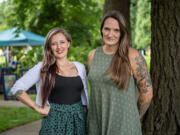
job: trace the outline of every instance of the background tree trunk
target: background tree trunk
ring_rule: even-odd
[[[105,0],[104,9],[104,13],[105,13],[110,10],[117,10],[121,12],[124,16],[125,17],[128,24],[130,24],[130,0]]]
[[[149,109],[144,118],[143,123],[143,135],[180,135],[180,0],[151,0],[152,4],[151,16],[152,26],[151,28],[152,32],[152,42],[151,47],[152,51],[151,72],[154,94],[152,103]]]

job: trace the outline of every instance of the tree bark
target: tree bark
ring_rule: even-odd
[[[151,17],[152,24],[151,28],[152,32],[152,39],[151,48],[152,52],[151,57],[151,74],[153,86],[154,94],[152,103],[149,109],[144,118],[143,123],[143,135],[180,135],[180,0],[151,0],[152,4]]]
[[[130,24],[130,0],[105,0],[104,9],[104,13],[106,13],[108,11],[113,10],[117,10],[121,12],[124,16],[128,24]]]

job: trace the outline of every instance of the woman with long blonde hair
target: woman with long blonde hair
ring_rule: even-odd
[[[32,108],[39,113],[44,116],[42,120],[42,125],[40,130],[39,135],[85,135],[85,119],[84,110],[83,106],[88,106],[88,94],[86,84],[86,71],[84,65],[78,62],[68,60],[67,55],[71,45],[71,37],[64,29],[58,28],[54,28],[49,31],[46,37],[44,48],[44,54],[43,61],[39,63],[31,69],[21,78],[17,81],[11,90],[14,95],[22,102]],[[26,92],[33,84],[36,84],[37,95],[36,102],[31,99]]]

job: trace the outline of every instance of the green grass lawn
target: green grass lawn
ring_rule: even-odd
[[[5,107],[0,106],[0,132],[4,131],[10,128],[16,127],[17,126],[22,125],[29,122],[43,118],[42,117],[42,116],[33,110],[29,108],[23,107]],[[36,95],[34,94],[30,94],[30,96],[34,101],[36,97]],[[3,95],[0,95],[0,99],[3,100]]]
[[[30,98],[35,101],[36,98],[36,94],[29,94]]]
[[[7,129],[21,125],[22,125],[31,121],[37,120],[42,118],[42,116],[33,110],[29,108],[21,107],[0,107],[0,132],[7,130]]]

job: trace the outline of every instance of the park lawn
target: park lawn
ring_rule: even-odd
[[[0,107],[0,132],[4,131],[10,128],[16,127],[17,126],[22,125],[29,122],[43,118],[42,117],[42,116],[33,110],[29,108],[23,107]]]
[[[36,94],[29,94],[30,97],[34,102],[36,98]]]
[[[23,107],[6,107],[2,106],[4,107],[0,107],[0,132],[7,130],[7,129],[15,127],[21,125],[25,124],[32,121],[37,120],[42,118],[42,116],[33,110],[29,108]],[[35,101],[36,95],[34,94],[29,94],[30,98]],[[3,95],[0,95],[0,99],[3,100]]]

